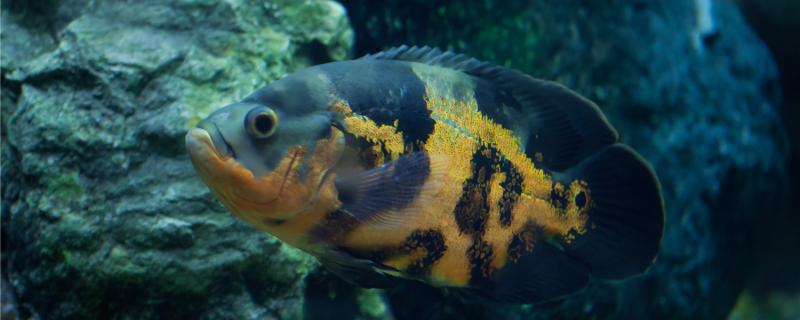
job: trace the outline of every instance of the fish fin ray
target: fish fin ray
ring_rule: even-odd
[[[436,176],[443,172],[442,168],[448,163],[448,157],[444,155],[432,155],[422,152],[414,152],[400,157],[381,166],[360,173],[354,176],[337,179],[336,185],[342,205],[341,210],[351,215],[363,223],[384,228],[395,228],[405,226],[418,217],[422,212],[420,205],[433,201],[434,193],[443,180]]]
[[[534,156],[535,163],[544,168],[553,171],[563,170],[573,166],[581,160],[614,143],[618,140],[618,134],[609,123],[597,105],[569,89],[557,83],[533,78],[515,70],[507,69],[497,75],[495,81],[508,90],[521,106],[521,116],[531,131],[528,135],[525,150],[528,155],[541,154],[541,160]]]
[[[364,288],[388,288],[395,285],[396,279],[392,276],[384,272],[388,266],[379,265],[370,260],[355,257],[341,249],[331,247],[327,247],[323,254],[317,256],[319,262],[330,271],[346,281]]]
[[[493,275],[488,284],[470,289],[483,298],[504,303],[540,303],[566,295],[585,287],[588,281],[588,275],[586,267],[556,247],[544,241],[537,241],[532,251],[523,253],[516,261],[510,261]]]
[[[376,53],[363,56],[359,59],[374,60],[394,60],[401,61],[416,62],[458,70],[470,73],[481,71],[486,72],[500,67],[498,67],[491,63],[483,62],[463,54],[457,54],[447,51],[443,51],[438,48],[426,46],[422,47],[402,45],[402,46],[391,48],[387,50]]]
[[[568,181],[581,180],[587,184],[589,197],[586,227],[584,234],[574,234],[573,237],[559,239],[566,252],[588,265],[592,276],[607,279],[618,279],[644,272],[653,262],[658,252],[663,231],[665,210],[659,182],[652,168],[633,150],[623,144],[614,144],[602,150],[595,155],[586,159],[573,169],[562,174],[554,175],[554,179],[564,181],[565,185]]]

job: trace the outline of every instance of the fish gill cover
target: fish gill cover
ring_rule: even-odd
[[[786,180],[787,145],[776,111],[779,100],[777,70],[764,45],[747,26],[735,6],[725,1],[657,1],[517,2],[483,1],[455,4],[438,1],[271,1],[90,1],[4,1],[2,8],[2,260],[3,291],[11,289],[22,317],[63,318],[325,318],[490,318],[725,317],[745,285],[756,248],[755,225],[778,206]],[[184,133],[217,106],[238,100],[254,89],[305,66],[371,53],[403,43],[438,46],[517,68],[540,78],[558,81],[597,102],[620,133],[621,139],[649,159],[661,178],[667,209],[665,236],[659,260],[646,275],[619,283],[590,283],[589,288],[569,298],[537,306],[511,307],[463,299],[458,295],[409,282],[383,296],[379,292],[352,287],[319,268],[311,258],[233,219],[212,197],[193,172],[183,147]]]

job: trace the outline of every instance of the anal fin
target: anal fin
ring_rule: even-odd
[[[573,292],[585,287],[588,281],[588,270],[582,265],[554,246],[544,241],[537,241],[532,251],[523,253],[517,260],[509,263],[492,276],[491,281],[483,287],[475,288],[477,294],[490,300],[505,303],[538,303],[557,298]]]

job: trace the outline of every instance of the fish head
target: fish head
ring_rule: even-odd
[[[322,203],[336,201],[335,190],[330,172],[337,162],[344,147],[344,134],[334,126],[331,113],[326,111],[301,110],[261,99],[246,99],[215,111],[188,132],[186,136],[186,146],[192,162],[200,177],[225,207],[240,218],[257,226],[283,221]]]

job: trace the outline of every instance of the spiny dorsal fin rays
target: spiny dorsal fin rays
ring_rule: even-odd
[[[389,60],[393,60],[415,62],[444,67],[466,72],[472,74],[490,74],[489,70],[493,69],[498,67],[491,63],[481,61],[463,54],[457,54],[449,51],[444,52],[438,48],[426,46],[420,47],[403,45],[399,47],[395,47],[388,50],[372,54],[366,55],[360,59]]]

